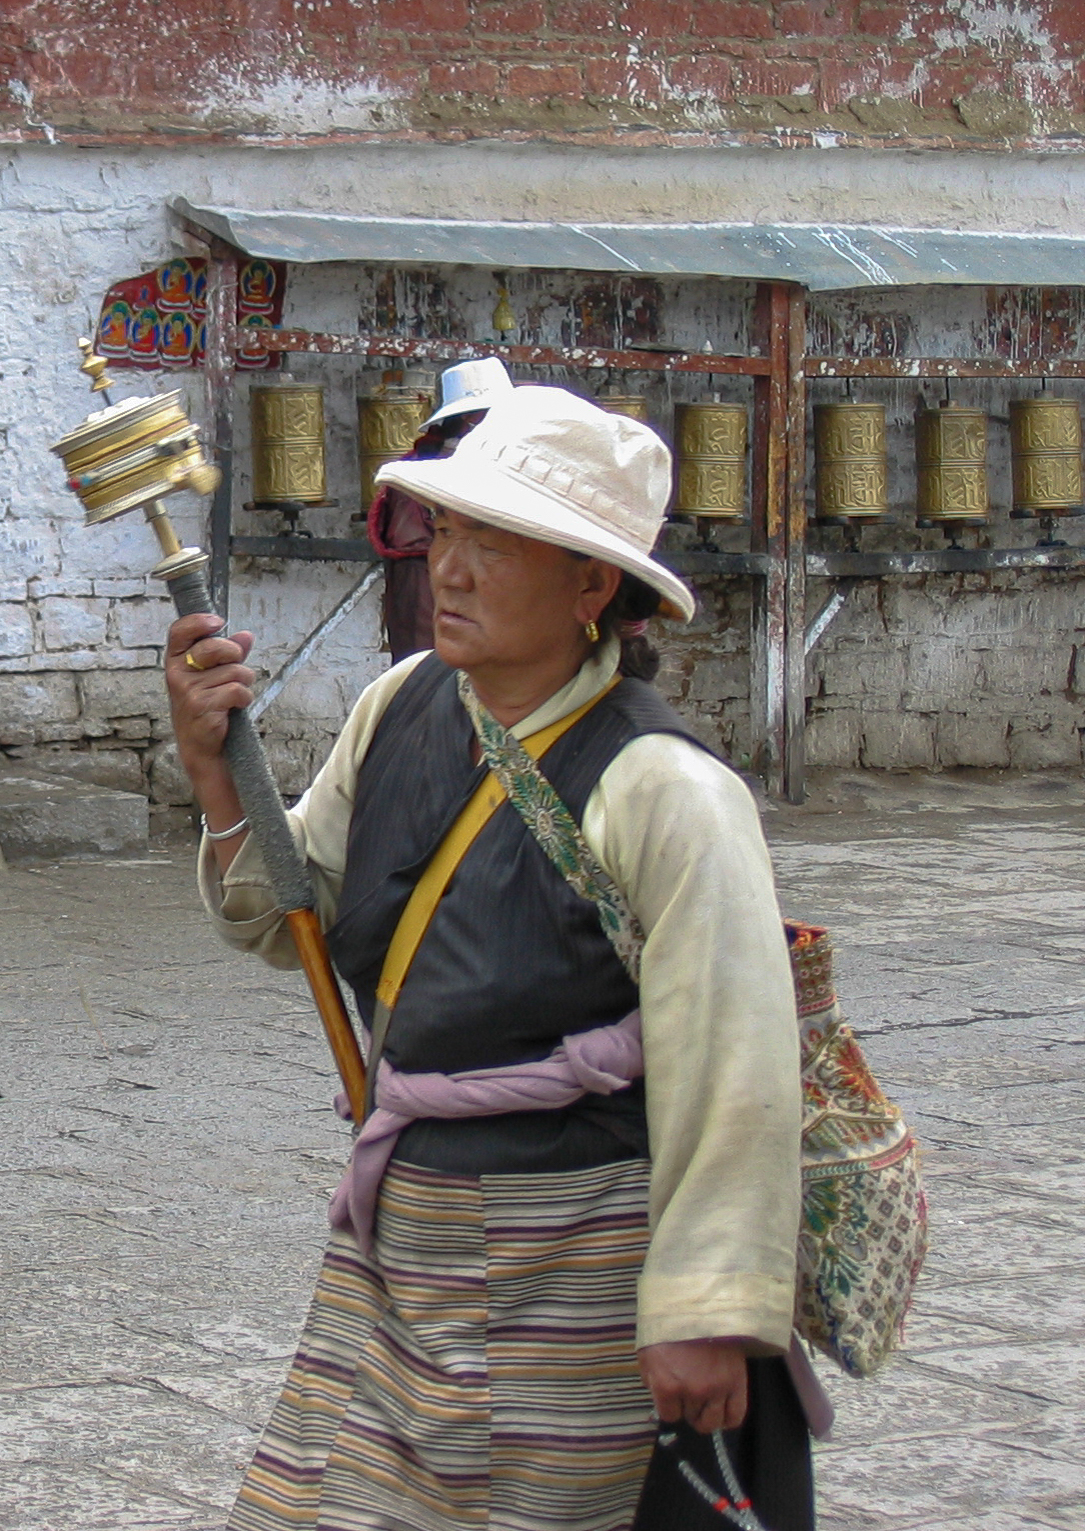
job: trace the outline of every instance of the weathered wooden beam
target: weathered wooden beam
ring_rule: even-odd
[[[778,283],[759,283],[755,295],[754,341],[761,354],[769,356],[770,375],[754,378],[751,551],[767,555],[766,577],[754,587],[751,612],[750,691],[751,721],[751,767],[762,775],[772,796],[783,796],[786,731],[785,694],[785,667],[787,620],[787,443],[789,286]]]
[[[805,359],[806,379],[860,377],[876,379],[943,378],[1034,378],[1041,377],[1085,379],[1085,359],[1042,359],[898,357],[828,357],[807,355]]]
[[[605,348],[585,345],[563,346],[520,345],[369,334],[347,335],[267,328],[245,330],[246,350],[254,350],[258,335],[268,352],[372,356],[414,362],[449,362],[493,356],[517,365],[559,366],[582,370],[595,368],[650,372],[684,371],[705,374],[767,376],[771,365],[768,356],[717,353]]]
[[[787,290],[787,324],[786,437],[787,461],[785,556],[784,740],[782,772],[782,793],[790,802],[801,803],[805,796],[806,642],[806,389],[804,368],[806,339],[806,291],[794,285]]]
[[[238,262],[236,250],[215,238],[209,250],[204,373],[205,409],[214,457],[222,476],[211,503],[209,526],[210,564],[208,574],[212,602],[221,616],[228,617],[231,510],[232,498],[234,375],[237,338],[237,302]]]

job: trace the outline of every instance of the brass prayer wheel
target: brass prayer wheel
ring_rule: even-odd
[[[375,474],[384,463],[400,458],[410,451],[421,427],[434,408],[431,395],[405,385],[387,383],[381,385],[373,395],[359,401],[360,460],[362,505],[369,506],[376,492]]]
[[[326,499],[325,446],[323,388],[281,382],[270,386],[252,387],[251,394],[253,500],[258,504],[272,504],[285,501],[320,503]]]
[[[99,523],[185,488],[207,494],[218,484],[219,470],[207,463],[196,430],[181,405],[179,392],[128,399],[92,414],[50,449],[64,460],[68,482],[84,506],[87,525]]]
[[[715,402],[697,402],[675,406],[675,446],[677,483],[674,510],[677,514],[724,520],[744,520],[746,512],[746,477],[747,411],[745,405]]]
[[[886,515],[888,507],[885,411],[884,405],[849,402],[817,406],[814,415],[817,517],[824,520],[859,520]]]
[[[916,414],[917,514],[921,521],[940,522],[984,520],[990,513],[986,461],[987,439],[987,417],[983,411],[944,402],[938,409],[923,409]]]
[[[644,423],[648,422],[647,399],[642,395],[630,395],[614,393],[604,393],[597,396],[595,401],[598,406],[608,413],[620,414]]]
[[[1044,396],[1009,402],[1014,515],[1028,517],[1046,517],[1080,510],[1083,502],[1082,431],[1079,406],[1075,399]]]

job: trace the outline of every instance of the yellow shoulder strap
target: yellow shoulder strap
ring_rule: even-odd
[[[377,988],[377,998],[391,1011],[395,1005],[411,964],[437,906],[454,873],[476,837],[505,799],[504,791],[494,774],[489,771],[452,825],[414,889],[401,917],[388,948]],[[587,703],[549,727],[521,740],[524,749],[536,761],[571,727],[593,707],[619,681],[616,675],[605,689]]]

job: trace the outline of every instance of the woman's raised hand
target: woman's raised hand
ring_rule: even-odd
[[[254,641],[249,632],[220,636],[224,622],[214,613],[196,613],[177,620],[169,629],[164,666],[180,760],[202,800],[204,780],[218,781],[225,766],[220,759],[231,709],[247,707],[253,699],[254,672],[244,664]]]

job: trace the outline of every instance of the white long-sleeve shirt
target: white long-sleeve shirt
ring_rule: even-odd
[[[745,1336],[755,1348],[786,1349],[790,1338],[800,1197],[799,1156],[801,1106],[797,1025],[789,959],[756,805],[744,783],[722,763],[682,737],[649,733],[627,743],[604,771],[586,804],[582,830],[592,852],[622,890],[645,931],[640,990],[648,1127],[652,1165],[649,1215],[652,1236],[638,1291],[638,1346],[679,1339]],[[385,708],[424,655],[415,655],[391,669],[363,692],[321,772],[288,817],[300,851],[310,865],[324,926],[332,924],[342,882],[358,772]],[[292,938],[274,901],[258,850],[249,838],[220,882],[209,843],[202,846],[199,886],[216,927],[226,941],[284,968],[298,965]],[[618,645],[603,645],[568,684],[511,730],[520,739],[548,726],[600,693],[616,672]]]

